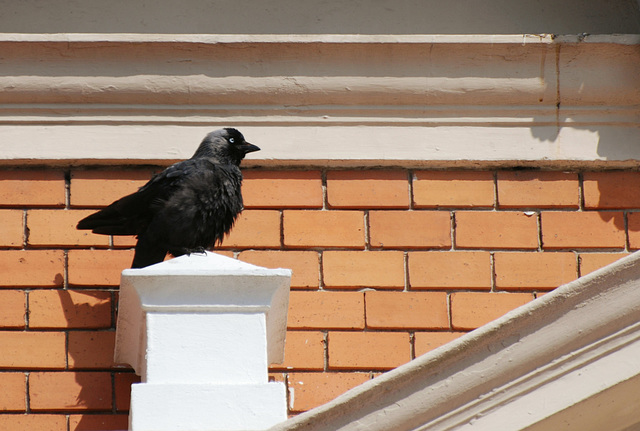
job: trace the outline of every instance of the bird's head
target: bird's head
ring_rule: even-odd
[[[232,163],[239,166],[246,154],[252,152],[261,150],[260,148],[246,141],[243,135],[237,130],[233,128],[223,128],[210,133],[205,137],[196,151],[193,158],[204,157],[209,157],[217,159],[220,163]]]

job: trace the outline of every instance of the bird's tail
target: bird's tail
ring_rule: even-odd
[[[76,227],[80,230],[90,230],[94,233],[108,235],[135,235],[139,233],[136,224],[131,220],[113,208],[111,206],[90,215],[79,221]]]
[[[86,217],[78,222],[77,229],[82,230],[92,230],[93,233],[109,235],[135,235],[139,234],[141,222],[138,209],[141,199],[137,198],[136,194],[132,194],[122,198],[103,209]]]

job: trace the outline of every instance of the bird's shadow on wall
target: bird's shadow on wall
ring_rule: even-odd
[[[589,208],[597,209],[600,216],[606,223],[611,221],[618,230],[631,232],[640,230],[640,224],[629,223],[623,210],[631,206],[637,200],[636,196],[640,193],[640,176],[636,177],[635,182],[624,184],[608,179],[604,176],[600,178],[596,177],[589,180],[596,185],[599,195],[597,204],[590,203]],[[614,164],[626,165],[633,169],[640,165],[640,127],[600,126],[590,126],[588,130],[597,134],[597,157],[604,162],[610,161]]]
[[[640,127],[633,125],[624,127],[617,125],[591,125],[587,127],[583,127],[572,125],[572,128],[590,135],[589,140],[596,139],[595,155],[584,154],[589,158],[596,160],[597,165],[593,170],[610,166],[634,170],[640,167]],[[585,185],[585,189],[596,185],[598,192],[598,202],[593,201],[593,195],[585,201],[585,210],[596,211],[605,222],[612,222],[616,229],[627,232],[640,231],[640,223],[628,223],[624,210],[633,210],[637,208],[629,208],[640,193],[640,175],[636,184],[622,184],[603,177],[594,176],[588,178],[589,185]],[[543,127],[531,127],[531,135],[543,143],[559,145],[558,141],[562,128],[554,125]],[[585,148],[591,148],[589,142],[584,142]],[[563,123],[569,118],[562,118]]]
[[[76,395],[76,406],[70,406],[69,413],[76,416],[75,429],[82,430],[97,430],[101,429],[126,430],[128,426],[129,395],[130,391],[118,390],[117,374],[133,374],[131,368],[113,363],[113,352],[115,340],[115,323],[116,307],[118,295],[116,291],[84,291],[80,290],[70,291],[65,289],[58,292],[61,305],[69,330],[67,349],[68,370],[74,372],[76,382],[80,389]],[[136,382],[137,378],[125,379]]]

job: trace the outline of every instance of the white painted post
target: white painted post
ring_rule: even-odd
[[[141,269],[129,269],[122,272],[114,361],[131,365],[143,381],[132,386],[129,426],[132,431],[167,431],[262,430],[286,419],[286,400],[284,383],[268,382],[268,364],[283,361],[291,270],[284,269],[266,269],[208,252],[180,257]]]

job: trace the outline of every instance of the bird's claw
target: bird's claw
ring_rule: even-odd
[[[206,250],[207,251],[205,247],[198,247],[189,251],[188,254],[206,254]]]

